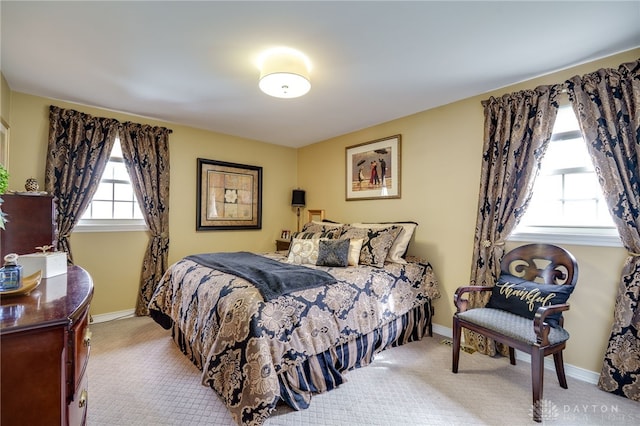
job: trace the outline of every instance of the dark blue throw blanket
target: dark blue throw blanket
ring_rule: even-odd
[[[291,264],[287,264],[248,252],[232,252],[230,253],[209,253],[187,256],[186,259],[196,262],[204,266],[243,278],[255,285],[261,293],[266,302],[282,295],[297,291],[316,287],[337,282],[328,272]]]

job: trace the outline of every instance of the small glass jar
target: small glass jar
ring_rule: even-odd
[[[22,266],[17,264],[18,255],[14,253],[5,255],[4,260],[4,266],[0,270],[0,291],[11,290],[19,288],[21,284],[22,276]]]

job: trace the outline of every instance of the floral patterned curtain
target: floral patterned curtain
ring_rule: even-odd
[[[640,328],[640,132],[640,60],[621,65],[618,70],[605,69],[580,77],[576,76],[567,82],[568,93],[590,153],[609,208],[624,246],[629,254],[623,267],[616,302],[612,329],[598,385],[603,390],[640,401],[640,342],[638,332]]]
[[[493,286],[500,272],[500,263],[504,254],[504,240],[512,231],[524,213],[530,199],[535,178],[540,167],[540,163],[550,139],[558,107],[557,99],[562,88],[559,84],[505,95],[500,98],[491,98],[483,102],[485,118],[484,141],[480,187],[471,276],[471,284]],[[465,341],[481,353],[495,355],[496,349],[493,341],[465,329]],[[488,295],[469,299],[473,307],[484,306],[488,300]]]
[[[94,117],[74,110],[60,108],[52,105],[50,109],[50,118],[47,159],[45,173],[45,190],[55,196],[57,204],[57,218],[58,236],[57,249],[67,252],[69,264],[74,264],[69,239],[71,232],[92,199],[107,163],[119,128],[118,120]]]
[[[148,304],[155,288],[167,268],[169,243],[169,158],[168,137],[171,132],[169,129],[127,122],[122,125],[121,143],[124,161],[131,179],[135,194],[140,204],[146,223],[150,230],[151,236],[144,258],[139,293],[136,308],[136,315],[143,316],[148,314]]]

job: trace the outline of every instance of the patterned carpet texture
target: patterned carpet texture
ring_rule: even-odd
[[[476,353],[461,352],[460,373],[451,374],[451,347],[443,337],[438,335],[379,353],[372,365],[346,373],[348,382],[330,392],[314,396],[309,409],[296,412],[281,404],[267,422],[265,426],[440,425],[533,425],[531,414],[530,364],[521,361],[514,367],[504,358],[492,358]],[[88,370],[89,386],[88,425],[177,425],[235,425],[226,409],[212,389],[201,385],[200,372],[181,353],[170,337],[170,332],[164,330],[147,317],[136,317],[91,325],[93,336]],[[554,370],[545,372],[544,403],[544,425],[637,425],[640,421],[640,404],[599,390],[595,385],[568,378],[569,390],[559,388]]]

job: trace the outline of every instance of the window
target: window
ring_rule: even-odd
[[[74,231],[86,232],[107,231],[145,230],[147,229],[128,174],[124,163],[119,137],[116,138],[113,149],[97,190],[93,197],[91,202],[82,216]]]
[[[578,122],[572,108],[569,104],[559,109],[551,140],[541,164],[541,169],[535,183],[533,195],[528,208],[519,225],[509,239],[523,241],[553,241],[562,243],[621,246],[619,238],[605,201],[590,157],[585,143],[580,131]]]

